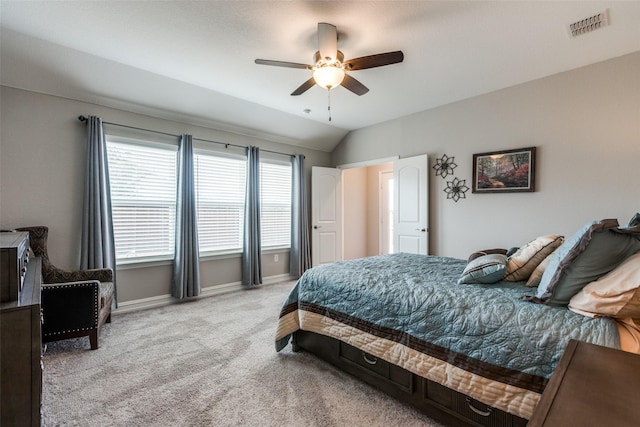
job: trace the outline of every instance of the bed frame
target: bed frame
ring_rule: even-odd
[[[307,331],[296,331],[293,336],[292,345],[293,351],[307,351],[404,403],[409,404],[430,417],[444,424],[457,427],[526,427],[527,420],[489,406],[458,392],[414,374],[402,368],[380,359],[333,338]]]

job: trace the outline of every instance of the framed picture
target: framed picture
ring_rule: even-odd
[[[480,193],[521,192],[535,192],[535,161],[536,147],[531,147],[473,154],[473,170],[472,193]]]

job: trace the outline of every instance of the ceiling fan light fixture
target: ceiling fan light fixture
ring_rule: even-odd
[[[336,26],[325,23],[318,23],[318,44],[319,50],[315,52],[312,65],[282,61],[256,59],[254,63],[265,65],[312,70],[313,76],[307,80],[292,92],[290,96],[298,96],[304,93],[316,84],[325,89],[330,94],[332,88],[340,85],[349,91],[359,96],[366,94],[369,89],[345,71],[354,71],[384,66],[403,62],[404,56],[402,50],[371,55],[350,59],[345,62],[343,53],[337,49],[338,36]]]
[[[329,90],[340,85],[344,79],[345,73],[344,69],[340,67],[333,65],[327,65],[315,69],[313,73],[313,77],[316,83],[320,86],[324,88]]]

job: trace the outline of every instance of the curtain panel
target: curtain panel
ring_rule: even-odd
[[[174,266],[172,286],[172,295],[176,298],[182,299],[199,295],[201,291],[199,261],[199,252],[194,174],[194,161],[192,135],[183,134],[181,138],[178,154],[178,177],[175,234],[175,245]]]
[[[311,266],[311,258],[309,232],[309,226],[307,202],[307,194],[305,180],[305,168],[303,155],[296,155],[291,157],[292,169],[292,184],[291,239],[290,268],[290,274],[298,278]]]
[[[88,116],[87,121],[87,156],[83,204],[83,211],[81,231],[81,251],[80,268],[84,270],[102,268],[109,268],[113,270],[114,302],[117,308],[116,269],[115,246],[112,213],[111,194],[109,180],[109,172],[106,143],[102,121],[98,116]]]
[[[260,159],[259,147],[251,146],[246,148],[247,162],[246,195],[245,196],[245,213],[242,264],[242,285],[250,287],[257,286],[262,283],[261,248],[260,205]]]

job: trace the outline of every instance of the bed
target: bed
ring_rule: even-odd
[[[281,309],[276,335],[276,350],[281,352],[291,341],[294,351],[306,350],[446,423],[458,425],[524,426],[532,414],[569,341],[573,339],[614,348],[621,348],[621,320],[604,316],[591,317],[568,309],[566,305],[544,304],[544,288],[525,286],[534,266],[529,265],[525,280],[502,280],[480,283],[481,279],[473,278],[469,284],[460,283],[474,261],[451,258],[400,253],[340,262],[308,269],[292,289]],[[574,249],[569,258],[577,265],[577,256],[585,254],[584,230],[580,229],[582,238],[562,239],[542,257],[537,250],[536,266],[548,257],[565,258],[570,249]],[[640,234],[621,233],[631,239],[625,250],[639,257],[629,264],[637,267],[640,260]],[[612,231],[612,223],[594,222],[586,233],[589,241],[597,241],[596,235],[605,230]],[[617,253],[608,262],[618,266],[631,255]],[[558,269],[553,258],[549,268]],[[636,329],[633,340],[640,342]],[[553,271],[545,272],[543,276],[552,276]],[[504,255],[505,265],[511,258]]]

